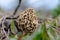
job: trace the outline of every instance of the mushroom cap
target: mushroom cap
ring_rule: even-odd
[[[27,9],[21,13],[18,19],[18,28],[22,31],[24,35],[33,33],[37,27],[38,25],[38,18],[36,14],[34,13],[37,13],[33,10],[35,9],[29,8]]]

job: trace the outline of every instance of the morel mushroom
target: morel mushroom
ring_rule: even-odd
[[[28,9],[27,9],[23,12],[21,14],[18,18],[18,27],[23,33],[23,35],[25,35],[33,33],[38,25],[38,18],[35,13],[37,13],[33,10],[35,9],[30,8]]]

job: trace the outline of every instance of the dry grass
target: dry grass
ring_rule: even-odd
[[[8,12],[10,13],[4,12],[0,12],[0,18],[7,15],[9,16],[12,15],[13,12]],[[18,11],[17,14],[18,15],[22,12],[20,11]]]

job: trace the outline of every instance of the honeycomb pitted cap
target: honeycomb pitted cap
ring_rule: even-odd
[[[18,19],[18,27],[21,31],[22,29],[22,31],[24,35],[33,33],[37,27],[38,25],[38,18],[36,14],[34,13],[37,13],[33,10],[35,9],[29,8],[27,9],[23,12],[21,14]]]

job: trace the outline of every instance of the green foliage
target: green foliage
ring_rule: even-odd
[[[56,18],[53,23],[53,26],[58,27],[58,19]]]
[[[10,26],[12,33],[17,33],[17,30],[14,23],[14,20],[11,21],[11,26]]]
[[[14,37],[13,34],[11,38],[10,36],[10,40],[17,40],[16,34]]]
[[[11,26],[10,27],[12,32],[15,33],[17,32],[17,30],[14,23],[14,20],[11,21]],[[17,35],[11,34],[10,36],[10,40],[17,40],[17,38],[15,36]]]
[[[35,38],[32,40],[42,40],[42,34],[37,34]]]
[[[49,30],[50,34],[55,38],[56,37],[56,33],[54,29],[50,27]]]
[[[10,37],[13,38],[16,36],[12,34],[11,33]]]
[[[50,40],[49,36],[46,29],[46,24],[44,22],[41,27],[41,29],[40,33],[36,35],[37,36],[32,39],[34,40]]]
[[[57,5],[59,6],[55,9],[54,9],[52,14],[54,18],[60,15],[60,5]]]

